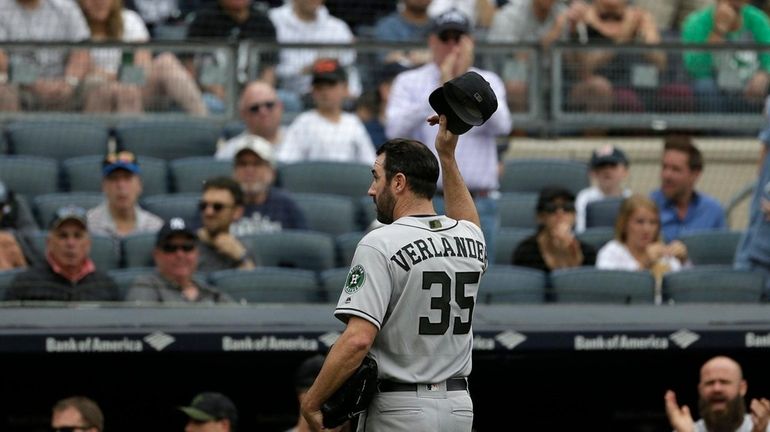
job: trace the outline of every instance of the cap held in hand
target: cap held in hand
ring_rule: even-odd
[[[482,76],[475,72],[469,71],[460,76],[449,81],[432,92],[429,98],[430,105],[438,114],[447,116],[447,127],[449,131],[457,135],[464,134],[474,126],[479,126],[486,122],[498,108],[498,101],[489,83]]]

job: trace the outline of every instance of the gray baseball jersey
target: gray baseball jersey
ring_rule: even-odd
[[[380,378],[410,383],[437,383],[452,377],[467,376],[471,373],[471,355],[473,338],[471,322],[481,276],[487,265],[486,249],[482,232],[479,227],[467,221],[459,221],[443,216],[402,217],[391,224],[374,230],[365,236],[357,247],[349,273],[334,315],[345,322],[350,314],[367,320],[380,329],[369,354],[378,362]]]

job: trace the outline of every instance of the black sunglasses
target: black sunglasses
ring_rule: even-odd
[[[267,101],[263,103],[256,103],[249,106],[248,111],[251,113],[258,113],[263,107],[270,111],[275,107],[276,103],[276,101]]]
[[[441,41],[445,43],[451,41],[449,40],[456,42],[460,40],[460,39],[465,33],[461,31],[453,30],[448,30],[440,33],[438,36]]]
[[[575,212],[576,210],[574,203],[570,202],[563,203],[546,203],[543,207],[543,212],[548,213],[555,213],[560,209],[565,212]]]
[[[165,244],[161,246],[161,250],[166,253],[174,253],[181,249],[182,251],[187,252],[191,252],[195,247],[195,243],[186,243],[182,244]]]
[[[226,208],[231,206],[218,202],[212,202],[214,203],[204,201],[200,201],[198,205],[198,209],[201,211],[205,211],[208,207],[212,207],[215,212],[219,212]]]

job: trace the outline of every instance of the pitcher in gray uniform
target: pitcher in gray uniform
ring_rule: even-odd
[[[430,118],[427,122],[440,125],[435,141],[438,158],[423,144],[416,140],[391,139],[380,148],[372,170],[373,180],[368,192],[376,204],[378,220],[386,225],[367,234],[358,246],[334,315],[348,325],[330,351],[319,375],[303,400],[302,412],[314,430],[321,430],[322,418],[320,406],[356,369],[367,354],[377,361],[379,369],[378,391],[367,410],[358,420],[358,431],[472,431],[473,405],[468,390],[467,378],[471,372],[472,320],[480,279],[487,266],[486,246],[474,202],[460,174],[455,158],[458,137],[447,129],[447,118],[443,115]],[[439,175],[439,163],[443,179],[446,216],[436,214],[432,201]]]

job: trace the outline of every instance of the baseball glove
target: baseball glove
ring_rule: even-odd
[[[361,364],[353,374],[322,406],[321,411],[323,415],[323,426],[330,429],[339,426],[365,411],[376,391],[377,385],[378,371],[377,362],[368,356],[363,359]]]

